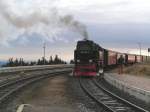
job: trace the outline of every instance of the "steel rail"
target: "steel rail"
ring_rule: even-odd
[[[26,75],[33,74],[34,73],[35,75],[35,73],[38,74],[39,74],[39,72],[47,70],[47,71],[50,70],[60,69],[65,68],[73,68],[71,67],[65,66],[67,67],[55,67],[39,70],[41,69],[39,69],[35,71],[36,70],[26,71],[22,73],[23,72],[15,74],[14,72],[13,75],[11,71],[11,74],[7,75],[8,76],[0,81],[0,85],[7,83],[11,81],[13,81],[19,79],[21,77],[25,77]]]
[[[79,79],[79,81],[80,85],[84,92],[98,104],[104,108],[104,110],[111,112],[149,112],[149,111],[142,109],[142,108],[135,105],[117,96],[101,87],[99,84],[96,83],[94,79]]]
[[[67,65],[61,64],[63,65],[44,65],[32,66],[28,66],[14,67],[8,67],[0,68],[0,73],[9,73],[14,72],[27,71],[39,70],[43,70],[51,68],[54,69],[52,68],[57,68],[61,67],[59,68],[69,67],[73,67],[73,65],[69,64],[71,65]]]
[[[0,104],[1,104],[14,93],[15,93],[19,90],[28,85],[36,81],[49,77],[53,77],[58,75],[62,73],[68,73],[72,70],[70,69],[62,70],[58,69],[60,70],[55,70],[51,72],[46,72],[48,73],[44,72],[46,73],[41,73],[41,75],[35,75],[35,74],[29,77],[28,75],[28,77],[24,77],[20,79],[18,79],[15,81],[9,82],[3,85],[0,85]]]
[[[79,79],[79,82],[80,86],[85,93],[92,99],[94,100],[92,101],[95,101],[98,105],[103,107],[105,111],[114,112],[116,111],[114,111],[106,105],[97,99],[89,90],[89,88],[87,88],[86,89],[85,84],[82,83],[84,83],[83,80]],[[87,83],[86,82],[86,84],[87,84]]]
[[[107,94],[114,98],[127,105],[133,108],[135,108],[133,109],[137,111],[135,112],[149,112],[149,111],[142,108],[124,99],[118,96],[110,91],[109,91],[106,89],[95,80],[97,79],[93,79],[93,83],[100,89],[102,90]]]

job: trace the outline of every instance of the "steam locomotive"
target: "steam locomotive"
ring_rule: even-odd
[[[141,62],[145,62],[149,60],[148,56],[143,56],[132,54],[122,53],[109,50],[103,48],[97,44],[95,43],[91,40],[80,40],[82,41],[78,41],[77,44],[76,48],[74,52],[74,59],[75,63],[74,72],[74,76],[99,76],[99,75],[104,73],[104,71],[106,68],[115,66],[119,63],[117,63],[118,58],[122,55],[124,59],[124,64],[132,64]]]

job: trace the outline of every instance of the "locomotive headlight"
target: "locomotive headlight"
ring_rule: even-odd
[[[77,62],[80,62],[80,60],[77,60]]]
[[[89,62],[92,63],[93,62],[90,58]]]

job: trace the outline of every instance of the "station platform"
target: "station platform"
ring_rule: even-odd
[[[135,96],[135,97],[148,103],[150,103],[150,77],[146,76],[141,76],[131,75],[125,74],[109,73],[105,73],[104,77],[107,82],[119,89],[120,89],[125,92],[129,93],[131,95]]]
[[[138,88],[143,89],[147,91],[150,91],[150,77],[146,76],[139,76],[124,74],[110,73],[108,74],[110,75],[116,79],[117,79],[124,82],[125,83],[130,85],[131,86],[137,87]]]

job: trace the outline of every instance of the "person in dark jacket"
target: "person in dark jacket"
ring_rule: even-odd
[[[124,61],[123,55],[121,55],[118,60],[118,64],[119,70],[118,69],[119,74],[122,74],[123,73],[123,69]]]

